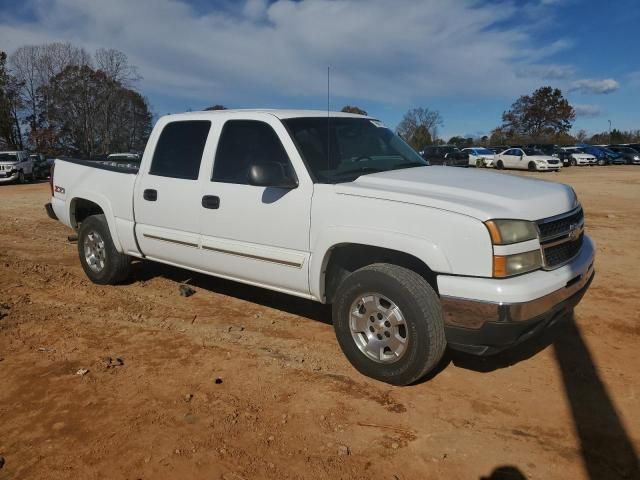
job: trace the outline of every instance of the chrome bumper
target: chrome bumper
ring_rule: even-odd
[[[465,328],[478,329],[488,322],[502,323],[525,322],[543,316],[582,290],[590,281],[594,274],[593,262],[585,272],[569,281],[564,288],[555,291],[542,297],[530,301],[519,303],[504,303],[486,302],[445,296],[441,297],[441,304],[443,309],[445,324]]]

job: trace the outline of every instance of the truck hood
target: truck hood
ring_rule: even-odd
[[[474,217],[482,221],[501,218],[531,220],[537,220],[567,212],[578,204],[574,191],[569,186],[557,183],[476,169],[465,169],[435,166],[402,169],[360,176],[356,181],[334,185],[337,194],[366,197],[419,205],[446,210]]]

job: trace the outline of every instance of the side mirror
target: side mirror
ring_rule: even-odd
[[[252,165],[249,170],[249,184],[256,186],[290,189],[297,188],[298,184],[297,179],[287,175],[283,166],[283,165],[277,162],[268,161],[266,162],[257,162]]]

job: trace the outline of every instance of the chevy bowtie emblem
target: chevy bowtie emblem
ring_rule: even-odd
[[[576,224],[571,224],[569,228],[568,238],[570,241],[574,241],[578,239],[580,235],[580,230],[578,225]]]

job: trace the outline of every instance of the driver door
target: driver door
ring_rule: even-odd
[[[501,160],[502,158],[503,163],[506,168],[517,168],[517,157],[515,153],[515,149],[510,149],[500,155]]]
[[[309,295],[308,268],[310,255],[309,248],[310,215],[313,184],[289,135],[280,121],[272,115],[257,114],[255,119],[247,120],[245,113],[243,118],[225,120],[221,128],[210,180],[202,183],[200,217],[203,269],[217,275],[257,285],[266,284],[287,292],[305,296]],[[259,162],[277,162],[299,181],[296,188],[261,187],[248,184],[248,173],[251,165]],[[207,203],[204,198],[216,199]]]

